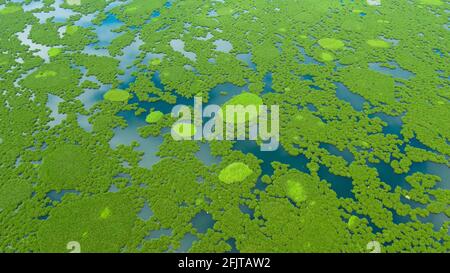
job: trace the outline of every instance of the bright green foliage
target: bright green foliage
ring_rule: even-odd
[[[158,111],[155,111],[151,112],[148,116],[147,114],[146,121],[148,123],[156,123],[165,115],[162,112]]]
[[[263,104],[262,100],[258,95],[250,93],[244,92],[234,97],[227,102],[224,106],[229,105],[241,105],[245,106],[252,105],[259,106]]]
[[[243,123],[250,120],[250,121],[255,120],[258,116],[259,107],[263,104],[261,97],[252,93],[244,92],[235,96],[228,101],[222,106],[223,116],[223,121],[230,122],[231,117],[227,117],[228,108],[234,107],[230,109],[236,109],[235,113],[234,122],[237,123]],[[250,110],[243,115],[242,111],[245,111],[247,106],[253,106],[253,112]],[[241,111],[237,111],[240,109],[239,107],[243,107]]]
[[[322,52],[320,56],[323,61],[328,62],[333,61],[334,59],[334,55],[332,53],[326,52]]]
[[[359,220],[360,219],[356,216],[352,215],[349,220],[348,223],[348,227],[351,229],[355,229],[357,227]]]
[[[293,200],[294,201],[298,203],[305,201],[307,198],[307,194],[304,189],[301,182],[290,180],[289,179],[286,183],[286,188],[287,196]]]
[[[370,39],[372,40],[368,40],[367,43],[369,46],[377,48],[389,48],[391,45],[387,42],[382,40]]]
[[[439,6],[443,4],[444,3],[440,0],[420,0],[421,5],[422,4],[429,5],[435,5]]]
[[[66,32],[68,35],[72,35],[76,33],[77,31],[78,33],[79,27],[77,26],[67,26],[66,28]]]
[[[105,99],[114,102],[126,102],[130,98],[130,94],[126,91],[124,90],[115,89],[108,91],[104,96]]]
[[[58,56],[61,52],[61,49],[59,48],[51,48],[48,52],[48,53],[50,57],[54,57]]]
[[[241,182],[243,181],[253,173],[253,171],[244,163],[240,162],[236,162],[229,165],[220,172],[219,177],[220,181],[221,181],[226,184],[232,184],[237,182]]]
[[[331,38],[325,38],[318,41],[319,45],[325,49],[331,50],[335,50],[342,49],[345,45],[342,41],[337,39]]]

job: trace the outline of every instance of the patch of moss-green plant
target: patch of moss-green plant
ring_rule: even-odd
[[[223,120],[230,123],[229,117],[227,117],[227,109],[236,109],[241,111],[235,112],[234,123],[243,123],[247,121],[255,120],[258,116],[259,107],[263,104],[262,98],[254,93],[244,92],[240,94],[233,97],[229,100],[222,106],[223,116]],[[247,112],[241,112],[250,106],[253,107],[254,112],[249,111]]]
[[[299,203],[305,201],[307,198],[307,194],[305,191],[304,187],[303,187],[301,182],[297,181],[289,180],[286,183],[286,188],[287,196],[293,200],[295,202]]]
[[[422,4],[429,5],[434,5],[439,6],[443,4],[444,3],[440,0],[420,0],[421,5]]]
[[[326,52],[322,52],[320,56],[323,61],[329,62],[333,61],[335,57],[334,56],[332,53]]]
[[[147,123],[156,123],[165,115],[160,111],[154,111],[147,115],[146,120]]]
[[[337,39],[331,38],[323,38],[325,39],[321,39],[318,41],[319,45],[325,49],[332,50],[337,50],[343,48],[345,45],[342,41]]]
[[[48,52],[48,53],[50,57],[54,57],[58,56],[61,52],[62,50],[59,48],[51,48]]]
[[[79,27],[78,26],[70,25],[72,26],[67,26],[66,29],[66,33],[70,35],[72,35],[76,33],[79,29]]]
[[[129,100],[130,99],[130,95],[127,91],[118,89],[114,89],[109,91],[104,95],[104,99],[114,102],[125,102]]]
[[[226,184],[231,184],[244,181],[246,178],[250,176],[253,172],[245,163],[240,162],[236,162],[229,165],[220,172],[219,176],[219,180]]]
[[[42,71],[34,76],[36,77],[34,78],[38,79],[42,78],[55,77],[57,74],[57,72],[49,70],[44,70],[46,71]]]
[[[105,219],[109,218],[110,217],[112,213],[110,209],[107,206],[100,214],[100,218]]]
[[[390,48],[391,46],[391,44],[383,40],[373,39],[369,40],[367,40],[367,44],[372,47],[379,48]]]

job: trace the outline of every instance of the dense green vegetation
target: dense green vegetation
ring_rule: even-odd
[[[67,242],[78,241],[82,252],[224,252],[232,250],[231,239],[239,252],[367,252],[367,242],[381,242],[383,252],[450,252],[450,161],[450,71],[448,1],[435,0],[385,1],[379,6],[370,6],[367,1],[303,0],[278,1],[260,0],[208,1],[188,0],[167,2],[158,0],[104,1],[97,0],[63,1],[60,7],[68,11],[64,18],[54,10],[59,1],[51,0],[18,3],[0,2],[0,121],[0,252],[68,252]],[[280,150],[263,158],[237,148],[232,141],[173,141],[169,130],[175,121],[164,108],[200,95],[206,103],[215,99],[214,90],[224,84],[246,90],[223,100],[223,106],[230,104],[280,106]],[[206,211],[213,223],[204,232],[194,226],[192,221]],[[181,135],[189,137],[197,132],[191,124],[175,127]],[[197,239],[186,248],[185,236],[194,235]],[[147,206],[152,212],[142,217]],[[219,41],[231,47],[222,49]]]

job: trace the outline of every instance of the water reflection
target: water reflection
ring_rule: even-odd
[[[340,99],[345,101],[351,104],[352,107],[357,111],[362,111],[364,107],[364,104],[366,101],[363,97],[357,94],[350,91],[344,84],[337,82],[335,82],[336,88],[336,96]]]
[[[110,140],[110,145],[113,149],[120,145],[124,145],[128,146],[135,142],[139,143],[139,147],[135,148],[136,150],[144,153],[143,157],[139,164],[140,166],[145,168],[149,168],[158,162],[160,159],[156,154],[159,148],[163,141],[162,136],[154,137],[142,138],[138,133],[138,128],[147,125],[144,120],[146,118],[139,119],[135,118],[134,112],[124,112],[119,114],[126,119],[128,124],[127,128],[118,128],[114,129],[114,137]]]
[[[17,35],[18,39],[20,40],[22,44],[27,46],[29,47],[29,51],[33,52],[33,55],[40,57],[46,62],[48,63],[49,61],[49,56],[48,51],[52,48],[47,46],[38,44],[33,42],[29,37],[32,27],[32,25],[26,25],[25,29],[21,32],[18,32]]]
[[[138,217],[144,221],[148,221],[153,215],[154,214],[152,210],[150,208],[148,202],[145,202],[144,206],[138,214]]]
[[[201,211],[191,220],[192,226],[196,229],[198,233],[206,233],[208,229],[212,229],[215,223],[215,221],[210,214],[204,211]]]
[[[387,67],[381,63],[369,63],[369,67],[370,69],[384,74],[389,75],[394,78],[398,78],[407,80],[410,79],[415,76],[415,74],[411,72],[401,68],[396,62],[392,61],[388,64],[392,67]]]
[[[51,109],[51,113],[50,116],[53,120],[48,123],[48,127],[49,125],[51,129],[52,128],[60,124],[68,116],[65,114],[60,114],[58,105],[62,102],[64,102],[65,101],[61,98],[57,96],[50,94],[48,94],[48,98],[46,106]]]

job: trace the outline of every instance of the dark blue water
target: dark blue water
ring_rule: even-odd
[[[236,246],[236,239],[232,238],[230,239],[229,239],[225,242],[230,245],[231,249],[228,253],[240,253]]]
[[[390,134],[395,135],[400,139],[404,138],[401,134],[402,126],[402,120],[401,116],[391,116],[384,113],[375,113],[377,114],[372,114],[368,116],[371,118],[378,118],[385,122],[387,125],[383,127],[383,133],[386,134]]]
[[[249,217],[252,221],[254,218],[254,212],[255,214],[254,210],[247,206],[247,205],[242,204],[240,205],[239,206],[239,207],[242,213],[243,213],[249,216]]]
[[[273,88],[273,76],[270,72],[266,74],[263,80],[265,84],[263,90],[263,94],[266,94],[273,91],[272,86]]]
[[[172,6],[172,2],[174,1],[167,1],[164,6],[167,8],[173,7]]]
[[[313,104],[309,103],[306,105],[306,107],[307,109],[312,112],[316,112],[318,111],[317,106],[316,108]]]
[[[348,149],[344,149],[343,151],[340,150],[335,146],[331,144],[327,144],[323,143],[318,146],[321,148],[323,148],[327,150],[330,154],[340,157],[344,158],[348,163],[350,163],[354,161],[354,156]]]
[[[204,211],[202,211],[195,215],[194,217],[191,221],[192,225],[197,231],[199,233],[205,233],[209,230],[207,229],[212,229],[215,223],[215,221],[211,215]]]
[[[307,74],[308,75],[304,75],[300,76],[300,78],[301,80],[315,82],[314,76]]]
[[[331,187],[336,193],[338,198],[350,198],[355,199],[355,195],[352,191],[353,187],[352,180],[351,178],[341,176],[331,173],[327,167],[322,165],[319,170],[318,174],[321,179],[324,179],[330,183]]]
[[[436,48],[432,50],[434,51],[433,52],[437,54],[441,57],[444,57],[445,55],[443,51],[437,48]]]

